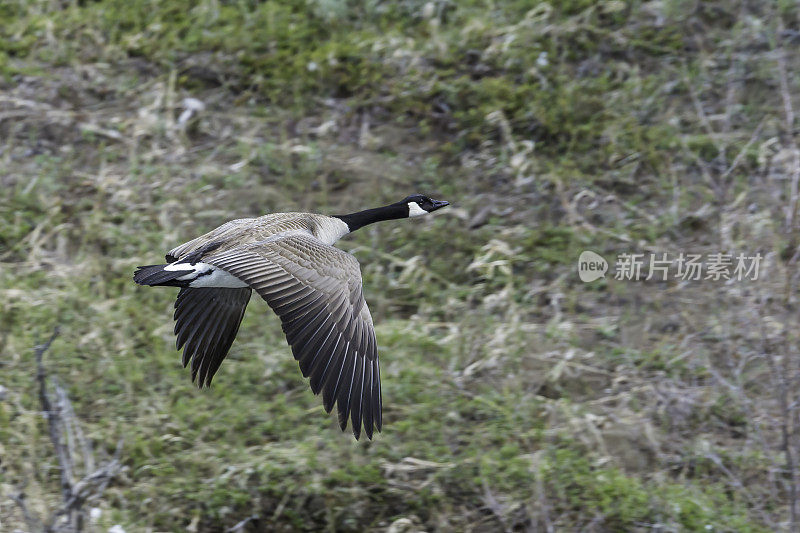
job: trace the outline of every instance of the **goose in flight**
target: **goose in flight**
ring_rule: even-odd
[[[359,440],[362,424],[368,439],[372,438],[374,428],[380,431],[382,426],[382,407],[378,353],[372,319],[363,295],[359,263],[353,256],[333,246],[341,237],[366,225],[380,221],[425,215],[450,204],[416,194],[392,204],[345,215],[330,216],[296,212],[268,214],[260,217],[232,220],[205,234],[175,248],[166,255],[167,264],[140,266],[134,274],[134,281],[139,285],[179,287],[174,314],[177,350],[183,349],[183,366],[191,363],[192,381],[208,386],[234,341],[251,294],[254,289],[281,319],[283,330],[304,377],[309,377],[313,394],[322,392],[324,409],[329,413],[337,403],[339,425],[344,432],[350,418],[354,437]]]

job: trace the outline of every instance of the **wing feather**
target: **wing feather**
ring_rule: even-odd
[[[337,401],[339,425],[343,431],[346,428],[351,404],[353,381],[355,376],[355,367],[358,357],[357,352],[354,350],[348,352],[344,365],[344,372],[340,379],[339,390]]]
[[[175,332],[177,336],[176,345],[178,350],[184,348],[182,360],[184,366],[192,362],[192,376],[193,382],[199,374],[198,386],[210,385],[213,377],[225,357],[237,334],[252,292],[250,288],[181,288],[175,304]]]
[[[281,318],[283,330],[303,375],[310,378],[310,387],[315,394],[323,393],[323,405],[328,413],[337,404],[339,424],[344,431],[350,419],[354,435],[359,438],[363,427],[368,438],[372,438],[373,430],[381,427],[381,402],[377,348],[372,320],[363,295],[360,268],[356,259],[343,251],[323,243],[311,235],[295,234],[274,237],[204,256],[203,261],[223,269],[242,280],[258,293]]]

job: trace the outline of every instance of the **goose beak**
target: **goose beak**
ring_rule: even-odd
[[[433,211],[437,210],[441,208],[449,205],[449,202],[445,201],[436,200],[432,200],[433,204]]]

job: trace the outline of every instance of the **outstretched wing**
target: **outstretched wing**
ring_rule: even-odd
[[[199,377],[198,386],[210,386],[213,377],[226,355],[236,336],[252,292],[250,288],[181,288],[176,300],[174,318],[176,322],[174,331],[177,336],[176,346],[179,351],[184,346],[183,361],[184,368],[191,360],[192,381]]]
[[[374,427],[381,431],[382,413],[378,353],[372,319],[363,296],[360,266],[354,257],[309,235],[295,233],[271,238],[205,257],[203,261],[223,269],[245,282],[261,296],[282,320],[283,330],[304,376],[309,377],[312,391],[323,394],[323,405],[328,413],[337,403],[340,427],[344,430],[350,417],[354,436],[359,439],[362,421],[367,436],[371,439]]]

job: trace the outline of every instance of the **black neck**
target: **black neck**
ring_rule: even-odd
[[[350,233],[366,225],[381,221],[404,218],[408,218],[408,207],[404,204],[393,204],[377,208],[370,209],[345,215],[333,215],[344,221],[348,226]]]

